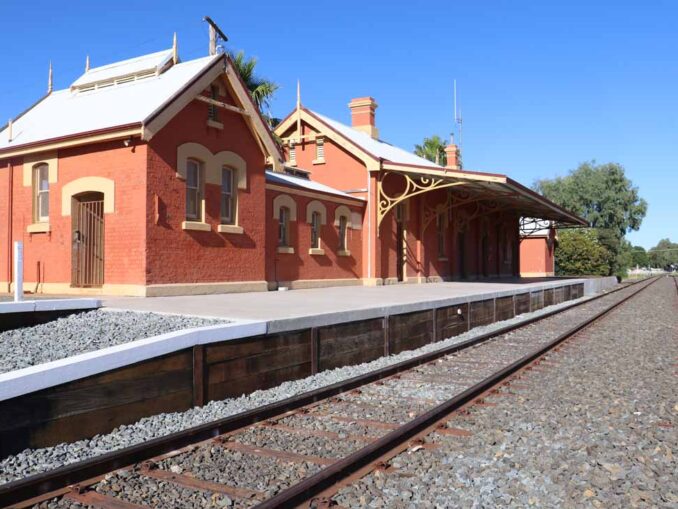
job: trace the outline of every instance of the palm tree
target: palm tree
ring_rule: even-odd
[[[255,104],[264,115],[264,110],[269,110],[270,106],[270,102],[279,86],[274,82],[261,77],[256,74],[255,69],[257,62],[256,57],[245,58],[244,51],[239,51],[237,54],[229,53],[229,56],[249,91]]]
[[[414,152],[417,155],[442,166],[445,166],[447,162],[446,159],[445,148],[447,144],[446,140],[443,139],[437,135],[424,138],[422,145],[416,144]]]

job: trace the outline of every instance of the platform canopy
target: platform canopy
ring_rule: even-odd
[[[551,221],[554,227],[589,226],[586,220],[563,208],[505,175],[479,172],[410,166],[385,162],[379,176],[378,223],[396,205],[412,197],[439,189],[449,189],[446,205],[449,210],[461,206],[475,204],[476,210],[474,217],[501,211],[515,211],[519,216]],[[389,179],[405,181],[402,186],[385,186]],[[400,189],[394,194],[387,192],[386,187]]]

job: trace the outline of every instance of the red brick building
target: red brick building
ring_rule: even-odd
[[[449,168],[444,168],[377,139],[375,104],[370,97],[351,102],[353,128],[299,106],[276,130],[285,145],[282,153],[227,56],[215,55],[181,63],[175,48],[87,70],[68,89],[52,91],[0,131],[0,286],[10,291],[13,276],[12,243],[23,240],[25,290],[38,292],[158,295],[244,291],[350,284],[380,284],[515,275],[519,268],[518,221],[521,214],[574,223],[582,221],[504,176],[460,170],[455,146],[449,147]]]
[[[520,240],[520,275],[523,277],[542,277],[553,276],[555,273],[555,261],[554,252],[557,242],[556,229],[547,221],[537,221],[531,223],[531,227],[523,228]]]

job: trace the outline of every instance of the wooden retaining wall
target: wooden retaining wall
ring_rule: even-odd
[[[0,402],[0,458],[27,448],[43,447],[77,440],[108,432],[119,425],[132,423],[143,417],[165,412],[183,411],[210,401],[233,397],[276,386],[286,381],[300,379],[324,370],[370,361],[385,355],[395,354],[454,336],[473,328],[506,319],[556,303],[581,297],[584,290],[583,282],[565,287],[537,291],[402,314],[202,345]]]

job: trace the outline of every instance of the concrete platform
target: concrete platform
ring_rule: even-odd
[[[584,282],[584,295],[589,295],[614,286],[617,280],[613,278],[519,278],[482,281],[392,285],[373,287],[353,286],[271,292],[259,292],[231,294],[163,297],[117,297],[103,298],[103,306],[111,308],[225,318],[236,320],[260,320],[268,322],[267,332],[272,333],[372,318],[386,315],[406,313],[565,286]]]

